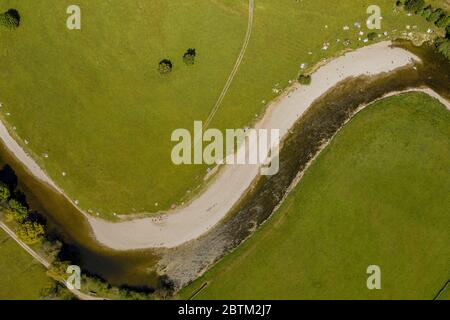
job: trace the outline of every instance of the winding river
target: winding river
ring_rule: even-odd
[[[115,250],[101,244],[97,241],[87,220],[68,199],[46,183],[34,176],[2,145],[0,149],[0,155],[14,170],[31,206],[42,212],[47,219],[51,232],[62,238],[66,244],[62,254],[82,266],[87,271],[99,275],[115,285],[122,285],[156,287],[162,275],[166,275],[179,287],[193,280],[221,257],[244,241],[261,224],[268,219],[274,210],[284,198],[295,180],[327,140],[331,139],[336,132],[360,107],[393,92],[403,91],[410,88],[429,87],[446,99],[450,101],[450,64],[428,47],[417,48],[407,43],[398,43],[397,46],[407,49],[423,61],[374,76],[362,75],[355,78],[342,77],[342,81],[311,101],[297,122],[291,119],[293,126],[284,142],[280,156],[280,171],[276,176],[259,178],[256,183],[250,182],[251,187],[245,197],[240,200],[238,205],[231,204],[232,209],[224,218],[219,216],[218,220],[206,229],[199,238],[187,238],[176,245],[150,249],[130,250]]]

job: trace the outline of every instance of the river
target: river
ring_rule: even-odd
[[[450,101],[450,63],[429,47],[414,47],[408,42],[398,42],[396,45],[411,51],[422,59],[423,63],[375,77],[362,77],[345,80],[317,100],[297,123],[284,143],[280,155],[280,171],[277,175],[269,177],[261,177],[246,197],[242,199],[237,207],[229,213],[226,219],[200,238],[173,249],[158,249],[123,251],[115,251],[102,246],[94,239],[89,225],[77,209],[64,197],[31,175],[9,152],[2,144],[0,148],[0,158],[11,166],[18,178],[19,186],[24,192],[28,202],[32,208],[41,212],[47,220],[50,233],[59,237],[65,243],[62,253],[62,258],[66,258],[81,266],[85,271],[99,276],[114,285],[125,285],[143,288],[156,288],[161,280],[161,275],[167,275],[179,288],[193,280],[229,251],[235,248],[267,220],[286,195],[297,176],[320,149],[324,141],[331,138],[335,133],[352,115],[359,106],[367,104],[391,92],[424,86],[430,87],[446,99]]]

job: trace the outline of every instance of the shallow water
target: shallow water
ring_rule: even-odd
[[[284,143],[280,156],[280,172],[275,176],[261,178],[251,191],[227,217],[225,221],[200,238],[175,249],[139,250],[124,252],[115,251],[101,246],[92,236],[89,225],[78,211],[67,199],[33,177],[4,147],[0,145],[0,157],[13,168],[19,178],[19,186],[26,194],[28,203],[46,217],[51,232],[59,236],[66,244],[63,254],[88,272],[98,275],[114,285],[144,286],[152,288],[157,286],[159,277],[156,271],[162,274],[167,274],[179,287],[193,280],[221,257],[244,241],[256,228],[268,218],[286,194],[292,182],[319,149],[323,141],[329,139],[360,105],[367,104],[391,91],[399,91],[412,87],[427,85],[446,98],[450,100],[450,63],[427,47],[416,48],[406,41],[397,44],[411,51],[420,57],[425,63],[414,68],[406,68],[390,74],[372,78],[364,77],[346,80],[320,98],[296,125],[291,134]]]

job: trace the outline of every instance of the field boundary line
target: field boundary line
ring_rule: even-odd
[[[443,287],[439,290],[437,294],[433,299],[434,300],[439,300],[441,295],[446,291],[446,289],[450,287],[450,280],[448,280]]]
[[[50,267],[50,263],[45,259],[39,255],[27,245],[17,237],[17,236],[7,225],[0,221],[0,227],[18,244],[26,251],[36,260],[41,264],[47,269]]]
[[[249,13],[247,30],[245,35],[244,42],[238,57],[234,66],[221,93],[203,126],[204,129],[208,127],[215,115],[219,109],[231,85],[233,80],[239,69],[241,63],[245,55],[251,36],[253,27],[254,7],[254,0],[249,0]]]
[[[201,287],[194,292],[188,299],[188,300],[192,300],[204,289],[209,285],[209,284],[208,280],[207,282],[203,283]]]

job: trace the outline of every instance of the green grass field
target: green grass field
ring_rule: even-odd
[[[192,128],[194,120],[205,120],[215,103],[238,56],[247,27],[248,2],[243,0],[178,0],[94,1],[78,0],[82,13],[82,31],[69,31],[66,27],[66,9],[73,2],[62,0],[33,1],[4,0],[0,5],[0,12],[16,7],[22,15],[21,26],[15,31],[0,29],[0,86],[1,116],[27,150],[72,199],[79,200],[79,206],[110,219],[114,213],[129,213],[165,209],[189,196],[191,190],[202,183],[207,168],[203,166],[174,166],[170,159],[172,130],[179,128]],[[268,102],[278,95],[272,89],[284,89],[297,75],[303,62],[312,67],[323,59],[334,56],[346,48],[343,39],[350,39],[352,48],[364,45],[358,38],[364,38],[368,31],[365,25],[367,7],[373,3],[369,0],[340,0],[338,8],[327,0],[304,1],[284,0],[256,0],[253,32],[248,49],[240,69],[211,126],[222,129],[242,127],[251,123],[262,113]],[[418,27],[411,31],[424,32],[429,26],[424,19],[394,12],[394,0],[379,0],[383,17],[383,28],[380,32],[388,31],[393,37],[406,29],[406,25]],[[158,61],[168,57],[174,64],[173,73],[163,77],[157,72]],[[197,49],[196,65],[187,67],[182,63],[182,56],[188,47]],[[364,36],[357,35],[360,30],[353,27],[354,22],[361,22]],[[321,50],[325,41],[330,43],[328,50]],[[350,31],[342,30],[349,25]]]
[[[0,270],[1,274],[0,279],[0,299],[14,300],[19,299],[33,300],[41,298],[41,291],[45,288],[53,285],[54,281],[47,277],[45,268],[37,262],[0,228]]]
[[[307,171],[304,177],[273,217],[250,239],[235,251],[227,256],[203,276],[180,293],[182,297],[188,298],[205,283],[210,283],[195,297],[199,299],[352,299],[432,299],[450,277],[450,221],[448,217],[450,206],[450,112],[438,102],[423,94],[415,93],[389,98],[370,106],[355,117],[336,137]],[[382,290],[368,290],[366,286],[368,265],[378,265],[381,269]]]

